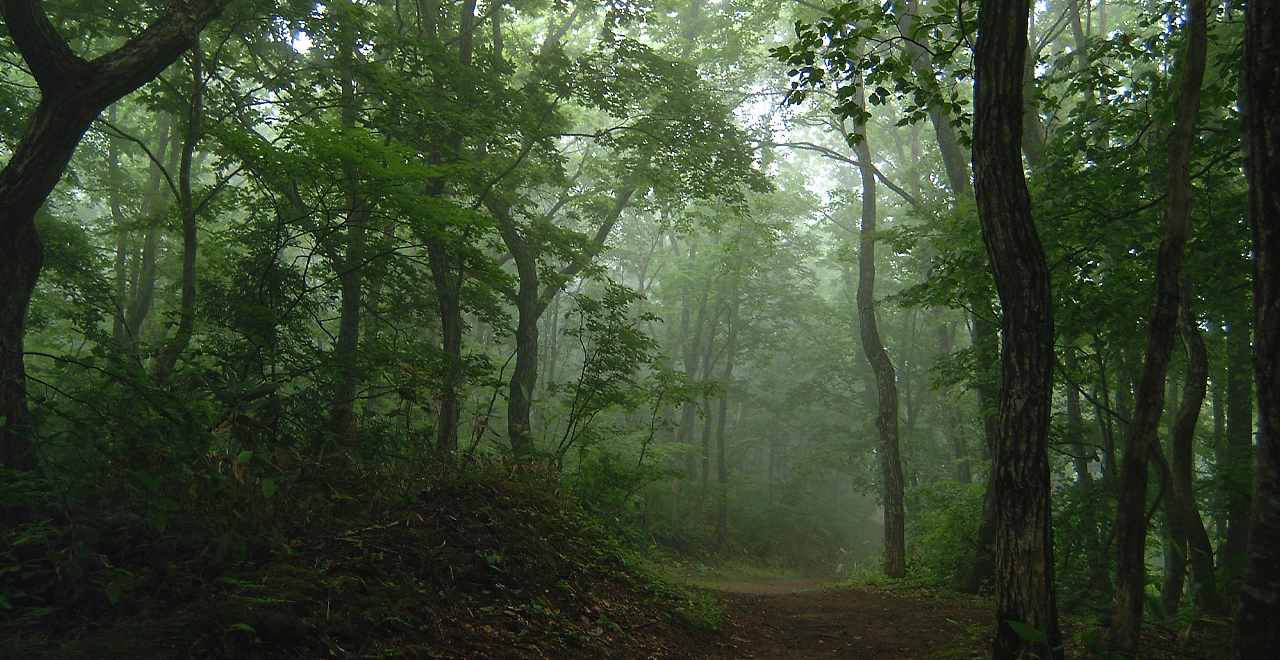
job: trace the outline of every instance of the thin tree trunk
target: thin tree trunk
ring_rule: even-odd
[[[992,477],[997,523],[995,562],[996,632],[993,648],[993,660],[1009,660],[1034,653],[1044,660],[1062,658],[1055,591],[1047,436],[1052,397],[1053,323],[1049,271],[1033,219],[1020,155],[1024,60],[1026,52],[1030,3],[1020,0],[987,0],[979,5],[975,73],[973,148],[976,198],[983,237],[1002,307],[1002,343],[997,445]],[[1017,634],[1008,621],[1029,625],[1043,633],[1045,641],[1037,642]]]
[[[134,275],[130,286],[131,296],[124,313],[124,346],[142,340],[142,328],[150,313],[154,301],[160,234],[159,229],[151,228],[145,232],[140,253],[134,256]],[[147,182],[140,207],[140,217],[150,219],[161,212],[169,202],[171,190],[166,184],[167,172],[173,172],[180,161],[178,144],[179,140],[172,115],[164,114],[157,128],[157,147],[154,160],[149,163]]]
[[[1168,141],[1169,203],[1165,217],[1165,232],[1156,258],[1155,289],[1150,312],[1143,369],[1137,392],[1134,414],[1128,430],[1121,469],[1120,491],[1117,506],[1117,587],[1109,642],[1113,650],[1129,654],[1137,653],[1144,600],[1145,551],[1147,531],[1146,507],[1149,449],[1153,442],[1163,409],[1166,372],[1177,323],[1179,302],[1179,283],[1192,206],[1192,192],[1189,168],[1189,150],[1193,139],[1206,57],[1206,6],[1204,0],[1188,0],[1187,11],[1185,63],[1175,113],[1175,122]]]
[[[864,353],[875,375],[878,397],[877,427],[879,432],[880,485],[884,519],[884,553],[883,572],[891,578],[906,577],[904,488],[899,448],[898,395],[895,370],[879,334],[875,308],[875,236],[877,217],[877,194],[870,150],[864,125],[854,130],[859,139],[854,146],[860,165],[862,185],[862,205],[859,250],[859,278],[856,296],[860,337]]]
[[[442,377],[437,425],[436,451],[442,459],[458,450],[458,429],[461,412],[461,399],[458,391],[460,382],[457,376],[462,367],[462,338],[464,331],[460,301],[461,275],[461,264],[452,259],[438,242],[433,241],[428,246],[428,257],[437,299],[438,310],[440,315],[442,348],[446,363]]]
[[[188,346],[194,330],[196,310],[196,267],[198,244],[196,209],[192,191],[193,158],[196,147],[203,136],[203,122],[204,108],[203,97],[204,83],[198,39],[191,49],[191,72],[193,83],[193,90],[188,111],[187,124],[180,155],[177,202],[182,225],[183,247],[179,322],[174,338],[162,349],[155,362],[152,374],[154,381],[163,381],[173,370],[178,359]]]
[[[1221,615],[1223,608],[1217,593],[1212,546],[1196,504],[1194,493],[1194,438],[1200,412],[1207,392],[1208,366],[1207,351],[1191,306],[1192,299],[1185,286],[1181,296],[1181,307],[1178,328],[1187,356],[1188,366],[1180,404],[1170,430],[1170,453],[1171,493],[1186,541],[1188,560],[1191,568],[1192,586],[1197,612]]]
[[[363,292],[363,266],[368,206],[358,195],[350,194],[348,200],[346,239],[343,256],[337,264],[340,289],[340,309],[338,334],[333,348],[333,358],[338,370],[337,383],[332,403],[330,426],[333,432],[342,437],[351,437],[355,431],[355,403],[358,393],[360,376],[359,361],[359,342]]]
[[[1246,6],[1246,30],[1244,64],[1245,93],[1241,103],[1243,132],[1245,139],[1245,170],[1249,185],[1249,208],[1253,261],[1254,336],[1253,359],[1259,416],[1248,546],[1232,655],[1239,660],[1272,657],[1280,646],[1280,157],[1280,5],[1274,2],[1249,2]]]
[[[1219,564],[1230,572],[1237,574],[1247,547],[1251,487],[1250,452],[1252,448],[1253,413],[1252,388],[1250,381],[1250,341],[1249,324],[1237,321],[1228,323],[1226,329],[1227,358],[1226,389],[1226,411],[1225,444],[1218,453],[1217,471],[1223,482],[1226,499],[1225,539],[1221,546]]]
[[[1067,412],[1068,436],[1071,441],[1073,466],[1078,484],[1083,484],[1093,480],[1088,468],[1093,450],[1092,445],[1087,442],[1087,435],[1081,411],[1080,391],[1072,384],[1067,390]],[[1074,373],[1077,367],[1077,351],[1075,346],[1068,345],[1064,351],[1064,363],[1069,372]]]
[[[972,473],[964,435],[961,431],[961,414],[955,398],[953,386],[948,385],[939,389],[939,410],[941,418],[942,431],[948,445],[951,465],[950,470],[952,480],[961,483],[972,483]],[[939,343],[939,357],[945,358],[951,355],[954,349],[956,322],[944,322],[938,324],[936,331]]]
[[[720,398],[717,421],[716,438],[716,457],[718,490],[713,552],[717,552],[723,547],[727,534],[728,472],[726,461],[726,453],[725,438],[729,396],[727,389],[731,384],[736,353],[737,319],[737,304],[736,302],[728,320],[728,335],[726,341],[726,362],[722,377],[726,391]]]

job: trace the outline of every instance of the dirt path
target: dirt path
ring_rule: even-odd
[[[903,660],[910,659],[947,660],[975,657],[965,649],[980,649],[986,646],[985,629],[991,618],[989,605],[963,598],[852,588],[825,588],[818,580],[762,580],[746,582],[701,581],[694,584],[722,592],[730,619],[717,660],[757,659],[768,660]]]

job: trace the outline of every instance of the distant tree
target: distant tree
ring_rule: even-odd
[[[1192,190],[1189,159],[1199,107],[1206,60],[1207,38],[1206,34],[1207,12],[1204,0],[1191,0],[1187,3],[1186,50],[1174,122],[1168,142],[1168,175],[1169,199],[1164,222],[1164,234],[1156,259],[1154,292],[1151,303],[1143,368],[1136,395],[1135,408],[1127,433],[1122,463],[1117,518],[1117,586],[1110,640],[1112,648],[1126,654],[1137,651],[1145,591],[1146,503],[1150,446],[1154,444],[1164,405],[1166,374],[1178,322],[1179,282],[1191,216]]]
[[[22,137],[0,176],[0,417],[6,421],[0,429],[0,464],[15,469],[33,469],[36,465],[25,430],[29,420],[26,398],[24,355],[25,315],[43,264],[43,246],[33,220],[64,171],[84,133],[106,107],[155,78],[195,43],[202,28],[219,15],[232,0],[175,0],[165,7],[151,24],[116,49],[89,61],[76,54],[50,21],[40,0],[1,0],[0,11],[11,38],[39,88],[40,99]]]

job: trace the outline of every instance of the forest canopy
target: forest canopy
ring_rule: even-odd
[[[369,527],[444,483],[534,481],[658,562],[727,562],[911,582],[995,597],[995,658],[1064,657],[1060,618],[1106,613],[1096,649],[1140,654],[1142,622],[1234,622],[1234,657],[1256,658],[1280,642],[1280,201],[1274,146],[1280,135],[1280,8],[1265,1],[1007,0],[771,1],[397,0],[0,0],[0,635],[5,651],[42,648],[31,631],[93,601],[106,610],[160,588],[156,578],[122,559],[145,545],[207,577],[288,552],[294,539]]]

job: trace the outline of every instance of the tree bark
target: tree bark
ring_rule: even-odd
[[[1177,323],[1179,303],[1179,281],[1192,207],[1192,191],[1189,167],[1189,151],[1193,140],[1206,56],[1206,6],[1204,0],[1189,0],[1187,6],[1186,40],[1187,44],[1174,124],[1168,140],[1169,202],[1165,216],[1165,232],[1156,257],[1155,288],[1149,318],[1143,369],[1136,397],[1134,414],[1128,429],[1121,468],[1120,489],[1117,506],[1117,586],[1109,642],[1113,650],[1125,654],[1137,653],[1144,600],[1145,548],[1147,532],[1146,507],[1149,449],[1155,438],[1163,409],[1166,372]]]
[[[864,353],[874,373],[878,397],[876,424],[879,434],[880,483],[882,503],[884,510],[884,547],[883,570],[885,575],[894,578],[906,577],[904,487],[899,447],[898,394],[895,369],[879,335],[875,306],[875,235],[877,220],[877,194],[873,164],[864,126],[858,126],[854,133],[860,138],[853,147],[859,160],[862,185],[862,203],[859,248],[859,278],[856,297],[860,338]]]
[[[1254,457],[1254,480],[1247,553],[1232,655],[1238,659],[1272,657],[1280,646],[1280,4],[1259,1],[1247,3],[1244,64],[1245,92],[1241,103],[1243,132],[1245,139],[1245,170],[1249,185],[1249,211],[1253,259],[1254,335],[1253,360],[1259,415],[1257,441]]]
[[[1002,307],[1002,343],[997,445],[993,475],[997,530],[995,547],[996,629],[992,658],[1002,660],[1035,654],[1044,659],[1062,659],[1055,591],[1047,440],[1054,366],[1052,301],[1047,263],[1033,220],[1021,159],[1024,57],[1026,53],[1030,2],[1023,0],[987,0],[979,6],[975,70],[973,153],[976,198],[983,237]],[[1042,643],[1018,635],[1007,622],[1012,621],[1034,627],[1045,635]]]
[[[231,0],[175,0],[161,10],[155,21],[120,47],[89,62],[76,55],[49,20],[39,0],[0,0],[0,12],[10,35],[40,89],[40,101],[8,163],[0,173],[0,415],[6,422],[0,429],[0,465],[26,471],[37,466],[30,450],[24,357],[25,316],[43,263],[43,246],[34,224],[34,217],[58,181],[87,128],[107,106],[156,77],[194,43],[203,27],[221,13]]]

